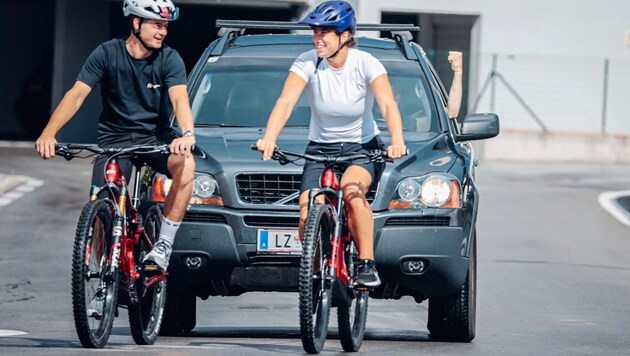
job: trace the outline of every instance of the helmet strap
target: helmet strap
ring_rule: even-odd
[[[337,56],[342,49],[350,42],[351,38],[350,36],[342,45],[341,40],[341,34],[339,34],[339,41],[338,48],[331,56],[327,57],[327,59],[331,59]]]
[[[143,46],[149,51],[153,51],[156,49],[151,47],[150,47],[140,38],[141,27],[144,21],[144,18],[138,17],[139,19],[139,25],[137,30],[133,29],[133,33],[134,35]]]
[[[325,58],[328,59],[332,59],[337,56],[342,49],[351,41],[352,37],[349,37],[342,45],[341,40],[341,34],[339,34],[339,40],[338,49],[331,55]],[[321,62],[324,58],[320,57],[318,57],[317,62],[315,68],[315,75]]]

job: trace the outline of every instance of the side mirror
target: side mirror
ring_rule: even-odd
[[[478,140],[490,138],[497,136],[499,133],[499,120],[498,115],[491,113],[472,113],[465,117],[462,122],[460,132],[454,135],[457,142],[461,141]]]

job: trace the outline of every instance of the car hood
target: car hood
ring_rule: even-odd
[[[196,173],[208,173],[214,176],[217,181],[225,205],[236,208],[251,207],[251,205],[244,204],[239,200],[235,184],[235,176],[240,173],[289,173],[300,174],[302,170],[303,160],[299,160],[294,164],[280,165],[276,160],[263,161],[260,154],[251,148],[264,135],[264,130],[256,128],[220,128],[196,128],[196,145],[206,154],[196,159]],[[400,179],[411,176],[421,176],[431,172],[448,172],[458,157],[448,145],[445,134],[435,133],[415,133],[404,136],[409,150],[409,155],[388,164],[381,180],[372,206],[374,210],[386,209]],[[277,143],[279,147],[290,151],[303,152],[308,142],[308,128],[292,128],[288,127],[283,130]],[[380,135],[387,146],[390,137],[385,133]],[[270,209],[278,209],[269,205]]]

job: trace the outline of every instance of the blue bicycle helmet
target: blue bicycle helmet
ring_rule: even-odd
[[[356,31],[356,22],[355,13],[351,5],[344,1],[328,1],[319,5],[307,15],[304,19],[299,22],[301,24],[306,24],[312,27],[331,27],[336,29],[340,33],[349,30],[354,34]]]

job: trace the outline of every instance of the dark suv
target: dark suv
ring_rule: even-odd
[[[196,297],[236,296],[249,291],[297,291],[300,245],[297,237],[299,188],[303,161],[281,166],[277,161],[264,161],[251,147],[263,134],[267,119],[281,91],[290,66],[296,57],[313,46],[311,35],[283,34],[245,35],[247,29],[281,30],[309,29],[298,24],[242,21],[218,21],[220,38],[210,44],[190,74],[189,84],[197,144],[207,155],[198,157],[193,197],[175,243],[170,266],[168,304],[162,331],[167,334],[194,329]],[[374,299],[397,299],[409,294],[418,302],[429,300],[428,328],[435,339],[472,341],[475,331],[476,250],[476,222],[478,194],[474,181],[475,158],[469,141],[494,137],[499,133],[498,117],[493,114],[469,114],[457,128],[445,112],[447,93],[421,47],[411,41],[412,25],[359,25],[359,30],[388,31],[393,39],[359,38],[359,48],[372,54],[382,62],[387,70],[402,117],[405,138],[410,154],[388,165],[379,184],[368,196],[374,213],[375,235],[375,259],[383,284],[369,294]],[[291,151],[302,151],[306,148],[310,111],[308,100],[305,93],[299,100],[278,141],[278,146]],[[166,177],[155,175],[147,193],[157,202],[162,201],[170,183]],[[373,113],[385,144],[389,142],[388,131],[376,104]]]

